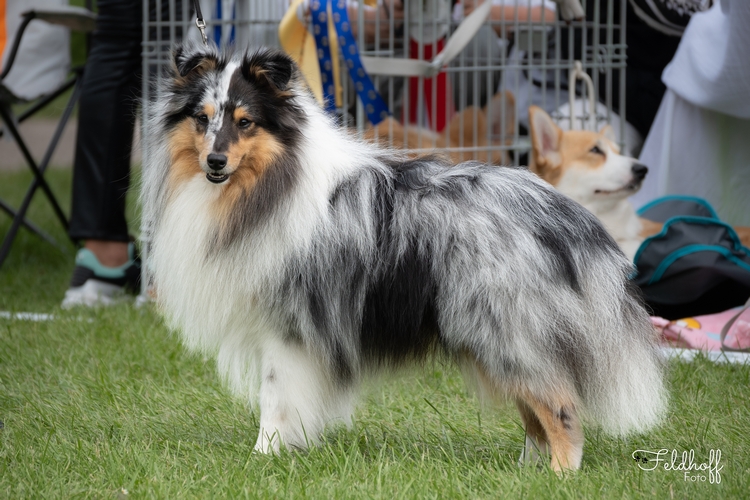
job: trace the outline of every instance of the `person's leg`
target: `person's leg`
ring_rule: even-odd
[[[73,196],[70,235],[75,240],[99,240],[116,242],[126,248],[129,236],[125,214],[125,198],[129,184],[130,162],[136,106],[140,88],[141,48],[141,0],[100,0],[98,18],[84,76],[82,93],[79,105],[79,124],[74,167]]]
[[[125,201],[130,179],[130,156],[133,138],[136,108],[140,90],[142,23],[142,0],[99,0],[97,22],[83,78],[78,120],[79,124],[74,165],[72,209],[69,233],[72,239],[85,242],[76,259],[76,269],[63,305],[68,306],[80,304],[91,305],[102,302],[96,298],[118,292],[131,281],[127,279],[127,267],[134,264],[134,253],[129,244],[130,239],[125,214]],[[87,281],[107,282],[106,288]]]
[[[93,253],[101,264],[106,267],[117,267],[121,266],[129,261],[128,248],[128,243],[119,241],[114,241],[89,239],[85,241],[84,247]]]

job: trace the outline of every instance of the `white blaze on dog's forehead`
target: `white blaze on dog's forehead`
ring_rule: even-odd
[[[223,120],[226,104],[228,101],[229,88],[232,76],[239,66],[237,62],[231,61],[227,65],[217,77],[216,84],[207,88],[204,94],[203,100],[204,104],[211,104],[216,111],[210,119],[206,135],[206,139],[209,147],[213,147],[213,143],[221,127]]]
[[[225,104],[228,100],[229,89],[232,77],[239,66],[239,64],[235,61],[230,61],[222,72],[215,90],[217,104]]]
[[[223,111],[225,106],[229,99],[229,89],[232,77],[239,66],[238,62],[233,61],[228,63],[222,71],[217,77],[216,84],[207,88],[203,96],[204,103],[213,105],[216,110],[216,114],[212,118],[212,122],[217,123],[221,123],[223,116]]]

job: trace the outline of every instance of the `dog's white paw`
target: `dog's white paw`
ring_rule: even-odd
[[[254,447],[254,452],[265,454],[278,454],[280,450],[281,444],[278,431],[274,430],[269,433],[265,428],[261,427],[258,438]]]

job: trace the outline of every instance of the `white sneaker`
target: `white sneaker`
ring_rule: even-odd
[[[103,266],[92,252],[84,248],[79,250],[76,256],[76,264],[69,288],[66,292],[61,307],[65,309],[77,306],[85,306],[90,307],[111,305],[123,301],[127,297],[126,292],[138,292],[140,280],[140,259],[136,257],[134,244],[130,243],[129,248],[129,261],[122,266],[112,268]]]

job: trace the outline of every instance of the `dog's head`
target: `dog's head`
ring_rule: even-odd
[[[648,169],[636,160],[621,155],[611,128],[606,125],[599,133],[588,131],[563,131],[556,125],[548,114],[536,106],[531,106],[529,110],[530,127],[532,142],[530,169],[568,196],[585,205],[600,202],[605,203],[622,200],[636,192],[640,187]]]
[[[172,163],[171,178],[180,181],[202,175],[207,182],[248,192],[299,137],[301,114],[293,103],[294,92],[291,87],[298,71],[290,58],[281,52],[262,50],[252,53],[220,54],[215,47],[205,48],[187,44],[174,50],[166,107],[170,109],[164,116]]]

